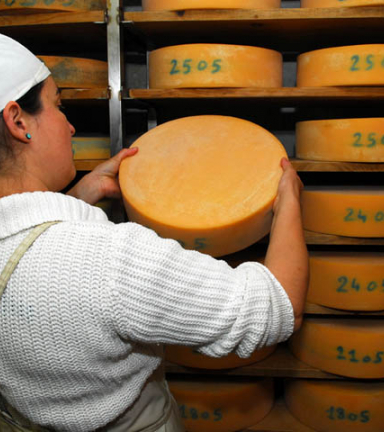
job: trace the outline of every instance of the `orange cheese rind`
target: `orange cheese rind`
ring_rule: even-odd
[[[272,134],[254,123],[233,117],[219,116],[194,116],[171,121],[152,129],[134,143],[140,149],[135,157],[125,159],[121,164],[119,177],[125,206],[130,220],[152,228],[161,236],[178,240],[188,249],[194,249],[216,256],[226,255],[245,248],[259,240],[269,232],[272,219],[272,208],[282,171],[279,161],[287,155],[284,147]]]
[[[300,159],[329,161],[364,162],[375,163],[384,162],[384,118],[358,118],[354,119],[339,119],[319,120],[298,122],[296,125],[296,157]]]
[[[288,380],[285,385],[285,402],[289,412],[302,423],[315,430],[331,432],[378,432],[382,429],[384,422],[384,382],[337,381],[315,380]]]
[[[301,198],[302,206],[303,225],[306,230],[327,234],[351,237],[368,238],[379,238],[384,237],[384,188],[371,186],[362,187],[354,186],[330,186],[328,187],[316,186],[304,188]]]
[[[308,302],[332,308],[353,311],[377,311],[384,310],[384,253],[378,252],[348,252],[310,251],[310,280],[307,298]]]
[[[142,6],[144,11],[180,10],[197,9],[205,10],[206,9],[261,9],[280,8],[281,4],[281,0],[142,0]]]
[[[242,367],[251,364],[258,362],[266,358],[274,352],[277,346],[266,347],[256,351],[248,358],[241,358],[233,353],[221,358],[215,358],[206,356],[195,351],[191,348],[182,346],[174,346],[168,345],[165,350],[165,358],[170,362],[184,366],[201,369],[226,369]]]
[[[347,86],[377,86],[384,85],[384,44],[367,44],[365,45],[355,45],[321,49],[305,53],[298,56],[297,67],[297,87]]]
[[[150,52],[148,61],[149,77],[149,87],[156,89],[185,88],[221,88],[258,87],[263,88],[282,87],[283,71],[282,53],[269,49],[256,47],[220,44],[188,44],[161,48]]]
[[[365,379],[384,378],[384,349],[383,345],[384,335],[384,321],[379,319],[345,319],[317,318],[305,318],[301,329],[290,338],[289,343],[290,350],[302,362],[326,372],[347,377]]]

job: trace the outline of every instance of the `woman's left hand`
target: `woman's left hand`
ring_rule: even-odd
[[[123,159],[135,155],[139,149],[134,147],[132,148],[126,148],[122,150],[112,158],[96,167],[92,172],[86,175],[71,189],[67,193],[67,194],[75,197],[93,205],[105,198],[117,199],[121,197],[121,193],[118,178],[119,167]]]

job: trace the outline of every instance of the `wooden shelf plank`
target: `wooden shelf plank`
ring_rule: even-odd
[[[92,170],[102,163],[106,161],[104,160],[75,160],[75,166],[77,171],[90,171]]]
[[[325,372],[307,365],[294,357],[288,348],[286,344],[280,344],[272,355],[261,361],[244,367],[222,370],[213,370],[190,368],[174,364],[166,361],[166,372],[169,374],[190,374],[234,376],[257,376],[280,377],[312,378],[321,379],[344,379],[343,377]]]
[[[68,100],[110,100],[110,93],[108,88],[97,88],[95,89],[62,89],[60,94],[63,101]]]
[[[384,172],[384,163],[367,163],[345,162],[319,161],[309,160],[291,159],[292,164],[297,171],[302,172]]]
[[[242,43],[248,46],[250,40],[257,41],[258,46],[267,46],[290,50],[308,50],[326,44],[332,44],[336,41],[347,44],[370,43],[379,42],[378,37],[382,28],[382,20],[384,16],[383,7],[372,7],[315,9],[289,8],[262,10],[203,10],[140,12],[125,12],[123,18],[123,25],[157,47],[178,43],[192,43],[196,41],[216,41],[219,33],[221,43]]]
[[[0,16],[0,27],[36,26],[38,25],[68,24],[89,23],[101,24],[105,24],[105,12],[101,10],[99,11],[69,12],[38,13],[19,14],[11,13]]]
[[[384,311],[377,311],[373,312],[359,311],[360,312],[352,311],[348,311],[330,308],[310,303],[306,303],[305,310],[305,314],[327,315],[348,316],[384,316]]]
[[[384,245],[384,238],[366,238],[348,237],[331,235],[325,234],[309,231],[305,231],[305,238],[307,245]]]

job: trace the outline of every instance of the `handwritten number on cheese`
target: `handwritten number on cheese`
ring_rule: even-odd
[[[364,363],[372,363],[377,364],[382,363],[383,359],[384,351],[379,351],[374,354],[374,356],[366,355],[362,356],[356,352],[355,348],[351,350],[346,353],[344,346],[340,346],[336,348],[338,354],[336,358],[339,360],[343,360],[348,361],[352,363],[360,363],[361,361]]]
[[[222,69],[222,64],[221,66],[222,59],[214,59],[211,65],[205,60],[194,61],[191,57],[180,62],[176,59],[172,59],[170,63],[171,65],[171,69],[169,73],[170,75],[174,75],[182,73],[182,74],[187,75],[191,73],[196,71],[201,72],[207,71],[213,74],[219,73]],[[69,1],[75,1],[71,0]]]
[[[362,423],[366,423],[370,421],[370,413],[367,409],[362,411],[358,414],[351,412],[350,414],[345,408],[332,406],[325,412],[329,415],[327,417],[332,420],[347,420],[353,422],[354,422],[358,421]]]
[[[352,289],[357,292],[364,291],[370,292],[374,292],[378,290],[379,286],[382,288],[382,292],[384,292],[384,279],[380,282],[372,280],[366,284],[362,284],[355,278],[349,278],[343,274],[337,279],[337,283],[338,281],[336,292],[341,293],[350,293]]]
[[[346,210],[346,214],[344,217],[344,221],[347,222],[360,222],[365,223],[368,221],[372,221],[376,223],[379,223],[384,221],[384,209],[382,212],[381,210],[374,213],[367,213],[361,209],[347,208]]]
[[[211,420],[215,422],[221,421],[224,417],[220,408],[215,409],[211,412],[207,411],[200,412],[197,408],[189,407],[183,404],[184,405],[179,405],[180,414],[183,419],[196,420],[202,419],[207,421]]]

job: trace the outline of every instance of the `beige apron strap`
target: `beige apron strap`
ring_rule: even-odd
[[[8,282],[13,272],[21,259],[37,238],[53,225],[59,223],[57,220],[53,222],[49,222],[36,226],[26,237],[16,249],[8,261],[0,276],[0,300],[4,292]],[[29,423],[28,429],[17,423],[24,423],[24,418],[12,407],[0,396],[0,432],[19,432],[42,431],[46,430]],[[1,405],[7,412],[5,412],[1,409]]]

